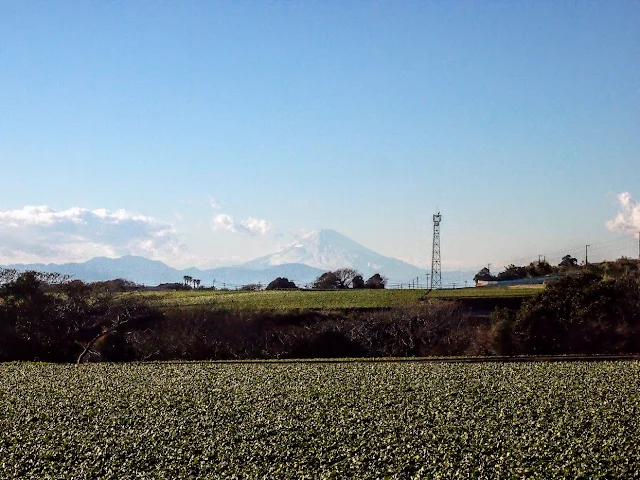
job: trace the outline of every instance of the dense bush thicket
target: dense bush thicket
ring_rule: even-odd
[[[156,311],[138,294],[119,294],[114,292],[114,285],[119,284],[125,292],[133,287],[128,283],[101,282],[91,285],[80,281],[71,281],[61,276],[30,271],[22,273],[4,269],[0,274],[0,360],[72,361],[93,356],[105,360],[125,360],[137,358],[134,349],[126,341],[127,332],[147,327],[161,318],[160,313]]]
[[[569,276],[551,284],[537,296],[524,302],[519,311],[503,310],[496,312],[494,329],[499,354],[593,354],[640,353],[640,281],[638,275],[626,275],[618,278],[604,279],[592,272],[575,276]]]
[[[640,283],[636,275],[604,280],[595,273],[563,278],[538,295],[524,302],[519,310],[498,310],[491,319],[474,318],[455,302],[427,300],[417,307],[328,312],[225,311],[208,309],[179,309],[160,311],[152,306],[130,285],[114,283],[89,284],[34,272],[20,273],[0,269],[0,360],[34,360],[64,362],[181,359],[221,359],[475,355],[640,353]],[[120,286],[124,292],[113,292]]]
[[[152,332],[141,332],[135,342],[142,358],[155,359],[171,358],[191,360],[204,359],[299,358],[334,357],[364,357],[458,355],[486,353],[481,346],[469,341],[479,327],[453,302],[435,301],[416,308],[341,312],[248,312],[244,311],[178,310],[167,312],[164,321]]]

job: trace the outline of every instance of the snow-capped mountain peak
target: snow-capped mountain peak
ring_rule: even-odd
[[[380,273],[394,280],[403,281],[423,274],[421,269],[402,261],[381,255],[361,245],[335,230],[327,229],[310,231],[300,239],[277,252],[254,260],[243,265],[247,268],[260,269],[288,263],[298,263],[325,270],[333,270],[347,267],[356,269],[365,276]]]

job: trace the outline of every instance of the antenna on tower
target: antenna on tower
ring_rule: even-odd
[[[440,237],[440,229],[441,215],[439,211],[433,217],[433,223],[434,225],[433,230],[432,253],[431,280],[431,289],[438,289],[442,288],[441,271]]]

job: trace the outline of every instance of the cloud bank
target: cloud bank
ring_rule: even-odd
[[[226,230],[235,233],[241,233],[249,235],[264,235],[272,229],[271,223],[266,220],[250,217],[240,222],[235,221],[229,214],[218,214],[213,219],[212,224],[213,230]]]
[[[606,227],[613,231],[618,231],[636,234],[640,229],[640,204],[633,198],[629,192],[624,192],[617,195],[620,211],[614,219],[606,222]]]
[[[105,209],[90,210],[85,208],[75,207],[59,211],[47,206],[26,206],[18,210],[0,211],[0,264],[27,263],[53,263],[82,262],[96,256],[118,257],[124,255],[139,255],[171,263],[183,261],[187,255],[185,248],[180,242],[173,226],[150,217],[123,210],[110,211]]]

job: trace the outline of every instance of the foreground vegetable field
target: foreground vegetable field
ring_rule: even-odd
[[[591,363],[455,364],[420,363],[94,364],[80,366],[41,364],[0,364],[0,478],[167,478],[621,478],[640,478],[640,362],[605,362]]]

